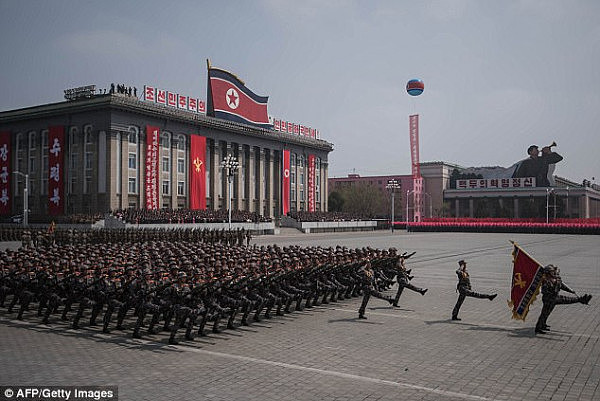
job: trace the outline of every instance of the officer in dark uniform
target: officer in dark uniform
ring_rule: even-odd
[[[592,297],[589,293],[582,296],[567,296],[559,294],[561,290],[568,292],[572,294],[576,295],[575,291],[562,282],[559,269],[553,265],[544,266],[544,274],[542,286],[542,298],[543,306],[535,328],[535,333],[544,334],[551,328],[546,323],[547,319],[554,308],[556,304],[564,304],[581,303],[587,305]]]
[[[378,298],[383,299],[387,301],[391,304],[393,304],[394,300],[393,298],[384,295],[380,292],[375,289],[375,275],[371,265],[371,261],[367,260],[364,265],[363,272],[363,299],[360,307],[358,312],[360,319],[366,319],[365,314],[366,307],[371,296]]]
[[[459,292],[459,296],[456,304],[453,310],[452,315],[452,320],[461,320],[458,316],[460,308],[466,297],[485,298],[492,300],[498,295],[496,294],[483,294],[472,291],[469,274],[467,271],[467,262],[461,259],[458,263],[460,267],[456,272],[458,277],[457,290]]]

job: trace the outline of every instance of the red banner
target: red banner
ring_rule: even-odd
[[[48,138],[49,142],[49,153],[48,157],[49,167],[48,193],[49,203],[48,211],[49,215],[59,215],[64,214],[64,155],[65,143],[64,126],[51,126],[49,130]]]
[[[308,212],[314,212],[315,210],[315,154],[309,154],[308,157]]]
[[[286,216],[290,209],[290,150],[283,150],[283,161],[282,168],[283,166],[282,177],[282,214]]]
[[[535,299],[539,292],[542,283],[543,271],[543,267],[526,253],[515,243],[511,241],[513,244],[513,269],[511,289],[511,299],[508,303],[512,309],[513,319],[525,320],[531,304]]]
[[[159,127],[147,126],[146,129],[146,152],[145,189],[146,209],[159,209],[159,161]]]
[[[411,153],[412,175],[414,179],[421,176],[420,172],[419,159],[419,115],[409,115],[409,125],[410,141]]]
[[[11,174],[12,174],[10,166],[11,158],[11,150],[10,132],[0,132],[0,215],[11,214]]]
[[[206,171],[205,167],[206,157],[206,138],[198,135],[190,135],[190,173],[189,177],[190,193],[190,209],[195,210],[206,210]]]

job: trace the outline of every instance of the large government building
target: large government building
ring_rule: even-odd
[[[1,183],[0,210],[3,214],[16,214],[23,210],[25,176],[29,181],[27,188],[30,214],[64,214],[105,212],[122,208],[147,208],[149,195],[155,198],[154,208],[190,208],[190,181],[193,173],[201,172],[202,194],[207,210],[227,209],[230,194],[233,210],[256,212],[264,216],[277,217],[285,210],[327,210],[328,156],[334,145],[314,136],[291,133],[210,117],[203,113],[193,112],[138,99],[126,93],[116,93],[112,90],[108,93],[16,110],[0,112]],[[233,176],[232,193],[222,164],[229,154],[240,166]],[[203,160],[192,158],[190,149],[192,136],[202,137]],[[153,131],[155,146],[150,153],[149,129]],[[282,182],[289,182],[288,188],[282,187]],[[153,190],[148,185],[152,177]],[[153,157],[153,166],[147,161]]]

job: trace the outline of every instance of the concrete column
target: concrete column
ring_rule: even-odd
[[[176,135],[172,134],[171,137],[169,152],[170,160],[170,197],[172,208],[174,209],[178,208],[177,195],[177,183],[178,179],[177,166],[177,158],[178,154],[176,145],[174,147]]]
[[[249,182],[247,187],[248,191],[247,193],[248,207],[249,212],[256,212],[256,198],[255,196],[258,177],[256,171],[256,161],[255,148],[252,146],[250,146],[248,156],[248,165],[247,174]]]
[[[121,132],[121,142],[116,144],[121,147],[121,209],[128,209],[128,192],[129,170],[128,166],[129,150],[128,132]],[[138,183],[140,191],[143,189],[142,183]],[[141,160],[138,160],[138,167],[140,166]]]
[[[322,171],[321,178],[322,182],[321,189],[321,196],[323,208],[322,210],[326,212],[328,211],[328,163],[322,160],[321,163],[321,167]]]
[[[244,182],[242,181],[242,177],[241,172],[243,159],[242,154],[243,156],[243,146],[240,144],[234,144],[234,154],[240,166],[236,174],[235,178],[234,183],[236,190],[234,191],[235,195],[235,210],[245,210],[243,203],[243,199],[242,195]]]
[[[469,217],[472,218],[474,217],[474,199],[470,198],[469,201]]]
[[[207,148],[211,155],[210,159],[211,161],[211,169],[210,180],[212,200],[212,210],[219,210],[219,190],[221,183],[219,180],[219,165],[220,163],[219,144],[217,140],[213,140],[211,146]]]
[[[455,216],[456,218],[460,217],[460,200],[461,199],[457,198],[455,200]]]
[[[267,179],[265,183],[267,189],[266,196],[266,205],[267,211],[266,216],[273,217],[274,191],[274,173],[273,169],[274,157],[274,152],[270,149],[266,149],[266,175]]]
[[[582,218],[590,218],[590,199],[588,195],[585,194],[580,197],[579,217]]]
[[[258,176],[256,180],[259,186],[258,201],[257,213],[263,216],[264,212],[265,196],[264,192],[265,184],[264,176],[265,166],[265,149],[260,148],[258,152],[257,157],[259,157],[259,161],[257,171]]]
[[[519,218],[519,198],[517,197],[515,197],[513,201],[514,203],[514,218]]]

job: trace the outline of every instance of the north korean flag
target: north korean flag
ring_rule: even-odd
[[[208,72],[208,107],[207,114],[222,119],[255,125],[266,128],[272,128],[272,124],[269,121],[267,109],[268,97],[257,95],[247,88],[242,81],[233,74],[224,70],[209,67]]]

